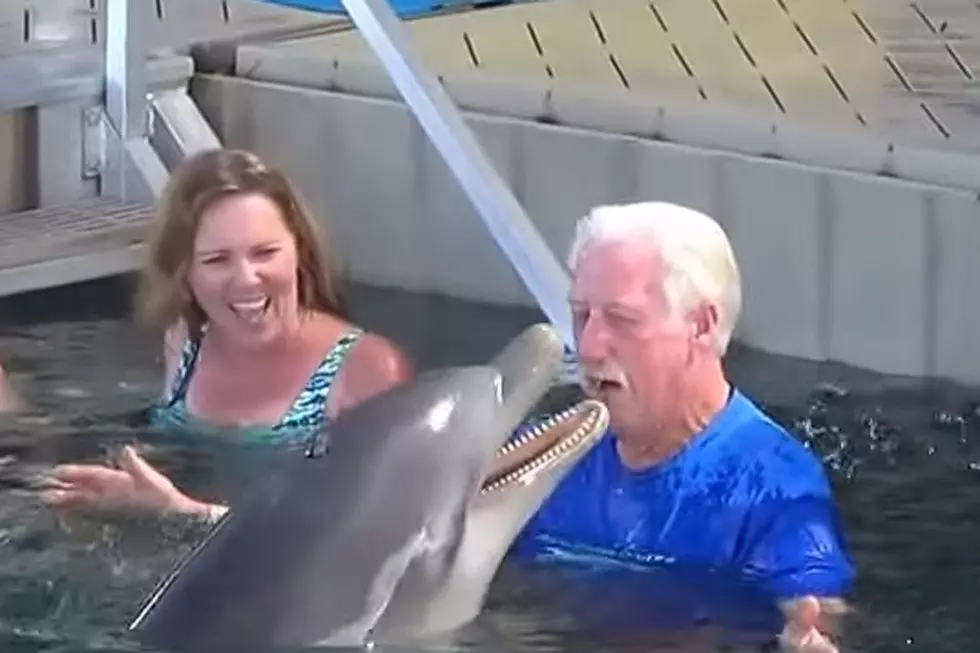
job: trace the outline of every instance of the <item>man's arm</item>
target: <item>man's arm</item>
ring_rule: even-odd
[[[797,651],[836,651],[828,639],[840,633],[840,617],[848,610],[844,597],[850,590],[855,574],[838,521],[836,508],[829,497],[812,495],[790,500],[769,501],[759,506],[751,522],[745,569],[750,579],[760,584],[777,602],[786,619],[786,627],[780,639],[786,649]]]

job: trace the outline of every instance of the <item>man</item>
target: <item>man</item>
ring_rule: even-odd
[[[536,557],[587,550],[623,560],[667,560],[709,568],[731,568],[776,600],[787,622],[780,641],[794,651],[837,651],[824,634],[831,616],[843,612],[843,597],[855,575],[836,523],[836,511],[823,468],[811,453],[727,381],[722,362],[741,308],[740,274],[729,242],[719,224],[700,212],[665,202],[597,207],[579,223],[568,261],[573,277],[570,301],[585,392],[606,402],[611,414],[610,435],[568,476],[531,521],[515,545],[515,552]]]

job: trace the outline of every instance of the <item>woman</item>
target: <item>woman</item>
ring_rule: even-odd
[[[142,275],[137,308],[143,320],[162,331],[165,375],[163,394],[150,413],[155,426],[227,431],[246,438],[274,439],[307,433],[320,427],[324,420],[410,377],[413,369],[404,355],[385,339],[365,332],[347,321],[334,274],[328,271],[310,218],[283,175],[244,151],[214,150],[189,158],[174,172],[164,193],[158,227],[149,244],[149,261]],[[124,508],[215,517],[224,509],[186,496],[128,446],[123,450],[118,469],[95,465],[62,465],[54,470],[54,486],[43,494],[44,502],[55,508]]]

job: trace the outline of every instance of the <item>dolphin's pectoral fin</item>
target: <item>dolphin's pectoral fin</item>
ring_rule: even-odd
[[[414,560],[425,553],[430,547],[430,535],[427,527],[423,526],[402,548],[394,552],[383,564],[373,582],[365,600],[364,610],[360,617],[336,630],[327,638],[317,643],[317,646],[364,646],[371,643],[371,635],[376,625],[380,621],[406,572]]]
[[[445,606],[441,600],[432,601],[445,590],[448,579],[457,577],[457,565],[466,519],[466,505],[462,504],[449,514],[433,515],[418,533],[413,554],[409,557],[394,587],[388,603],[379,615],[369,639],[378,644],[404,644],[419,637],[426,639],[432,634],[454,629],[474,615],[467,614],[457,619],[454,612],[447,620]]]
[[[466,525],[466,504],[460,504],[456,509],[441,519],[429,521],[423,530],[425,536],[421,542],[423,548],[418,552],[419,564],[406,572],[406,576],[412,573],[421,574],[421,578],[413,579],[417,583],[422,582],[422,578],[442,579],[458,556],[459,549],[462,543],[462,538]]]

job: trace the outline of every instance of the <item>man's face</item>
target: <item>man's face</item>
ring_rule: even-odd
[[[684,372],[690,366],[692,332],[683,317],[672,313],[663,294],[663,273],[661,261],[651,246],[626,242],[603,242],[587,246],[580,254],[572,284],[570,303],[573,316],[577,349],[586,393],[600,399],[610,408],[612,426],[620,438],[645,436],[672,420],[677,408]]]

